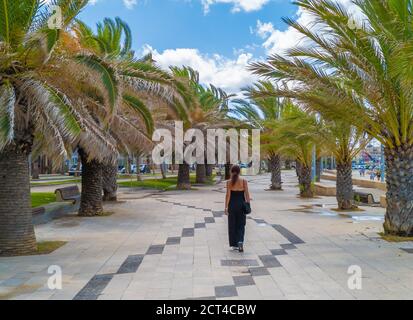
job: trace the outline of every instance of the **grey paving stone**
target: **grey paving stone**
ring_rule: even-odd
[[[223,217],[225,213],[222,211],[214,211],[212,212],[214,217],[217,218]]]
[[[218,286],[220,287],[215,287],[215,294],[217,298],[225,298],[234,297],[238,296],[238,294],[235,286]]]
[[[150,246],[146,254],[149,255],[151,255],[162,254],[164,250],[164,245],[154,245]]]
[[[259,266],[259,262],[257,260],[251,259],[236,259],[238,260],[232,259],[234,260],[221,260],[221,265],[224,266],[246,266],[244,267],[253,266]]]
[[[283,267],[282,266],[278,260],[272,255],[262,255],[264,256],[259,256],[259,257],[263,264],[266,268],[281,267]]]
[[[270,273],[266,267],[257,267],[255,268],[249,268],[249,271],[250,273],[253,277],[264,276],[270,275]]]
[[[204,217],[205,223],[210,224],[215,223],[215,219],[212,217],[205,217],[205,219]]]
[[[180,244],[181,238],[179,237],[169,237],[166,242],[166,245],[175,245]]]
[[[271,250],[272,255],[276,256],[281,255],[287,255],[288,253],[283,249],[275,249]]]
[[[193,237],[194,235],[194,228],[184,228],[182,232],[182,237]]]
[[[237,287],[248,286],[255,285],[255,284],[254,280],[252,276],[234,276],[233,278],[235,286]]]
[[[212,210],[210,209],[203,209],[204,212],[212,212]]]
[[[199,229],[206,228],[206,224],[204,223],[195,223],[195,229]]]
[[[290,250],[297,249],[297,247],[293,244],[283,244],[279,245],[285,250]]]
[[[402,248],[400,249],[410,254],[413,254],[413,248]]]
[[[258,224],[267,224],[267,222],[265,220],[261,219],[252,219]]]
[[[97,300],[98,298],[109,283],[112,279],[113,278],[113,274],[108,274],[106,275],[95,275],[76,295],[73,299],[74,300]]]
[[[138,269],[143,260],[144,256],[145,255],[131,255],[126,259],[120,267],[117,273],[118,274],[135,273]]]
[[[281,225],[277,225],[275,224],[271,226],[276,230],[290,242],[293,244],[301,244],[306,243],[293,233]]]

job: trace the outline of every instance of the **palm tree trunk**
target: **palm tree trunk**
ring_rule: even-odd
[[[343,210],[349,210],[354,208],[354,197],[352,177],[352,165],[350,161],[346,163],[337,163],[337,169],[336,192],[336,196],[338,205],[338,209]]]
[[[137,156],[137,181],[142,181],[142,176],[140,167],[141,163],[141,156]]]
[[[205,184],[207,180],[206,177],[206,165],[204,164],[197,164],[196,167],[196,183],[203,184]]]
[[[37,251],[36,241],[32,219],[32,213],[30,195],[29,158],[27,153],[14,145],[10,145],[0,152],[0,256],[24,255],[33,253]]]
[[[32,171],[31,169],[32,180],[38,180],[40,177],[40,168],[39,157],[37,157],[32,163]]]
[[[206,167],[206,176],[210,178],[211,177],[213,176],[213,172],[214,166],[210,164],[207,164]]]
[[[301,167],[301,162],[298,160],[296,160],[296,165],[295,170],[296,168],[296,173],[297,177],[300,177]]]
[[[82,164],[82,183],[81,200],[79,212],[79,216],[95,216],[103,214],[102,195],[102,167],[100,163],[96,160],[88,161],[87,155],[83,149],[79,149],[79,154],[81,158]]]
[[[106,201],[117,201],[117,191],[118,187],[117,182],[117,166],[115,165],[110,165],[104,164],[100,167],[102,167],[102,180],[103,196],[103,200]]]
[[[285,162],[285,169],[287,170],[291,170],[291,160],[290,159],[286,159]]]
[[[281,167],[281,159],[280,155],[274,154],[270,156],[269,160],[269,164],[271,175],[271,182],[270,189],[273,190],[282,190],[282,186]]]
[[[385,152],[386,160],[387,202],[387,209],[385,219],[384,228],[386,233],[401,236],[413,236],[413,145],[407,145],[394,149],[386,148]]]
[[[231,172],[232,164],[227,163],[225,166],[225,180],[229,180],[231,177]]]
[[[318,157],[316,160],[316,182],[320,182],[321,180],[321,158]]]
[[[310,198],[314,197],[314,193],[312,188],[312,184],[311,173],[312,172],[311,167],[307,166],[306,164],[300,163],[299,168],[300,166],[299,173],[299,174],[300,196],[304,198]]]
[[[190,168],[188,164],[186,163],[184,163],[179,165],[178,174],[177,189],[182,190],[188,190],[191,188],[190,177]]]

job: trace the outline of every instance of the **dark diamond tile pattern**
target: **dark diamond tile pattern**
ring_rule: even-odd
[[[112,279],[113,278],[113,274],[109,274],[107,275],[96,275],[81,289],[73,299],[74,300],[97,300],[98,298],[109,283]]]
[[[134,273],[138,270],[139,267],[143,260],[144,256],[145,255],[131,255],[126,259],[120,267],[117,273],[119,274]]]

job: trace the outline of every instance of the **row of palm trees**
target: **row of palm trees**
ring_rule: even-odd
[[[340,209],[347,209],[353,206],[351,171],[351,159],[364,145],[368,139],[374,138],[381,142],[385,149],[387,192],[387,209],[384,226],[386,233],[403,236],[413,235],[413,74],[411,65],[413,42],[413,0],[354,0],[359,12],[355,18],[343,5],[331,0],[296,0],[295,2],[303,12],[313,18],[312,26],[305,26],[296,21],[285,19],[286,23],[303,37],[299,45],[289,50],[283,56],[275,54],[269,57],[267,61],[251,64],[251,71],[276,85],[271,87],[267,82],[249,90],[253,103],[263,111],[259,123],[275,122],[265,114],[267,99],[281,99],[286,110],[274,113],[282,119],[264,127],[268,132],[269,156],[286,153],[298,160],[298,172],[303,196],[311,196],[310,183],[311,150],[315,145],[320,156],[326,147],[337,159],[337,198]],[[279,176],[274,186],[279,189]]]
[[[156,66],[150,55],[138,59],[132,49],[131,29],[120,19],[106,19],[98,24],[95,31],[77,18],[82,9],[87,5],[88,0],[56,0],[52,1],[23,0],[3,2],[0,11],[0,142],[0,255],[18,255],[36,252],[36,239],[32,222],[28,165],[29,156],[33,153],[45,153],[58,162],[77,149],[82,163],[82,186],[79,216],[93,216],[103,214],[102,200],[116,201],[117,158],[120,153],[140,156],[152,150],[151,136],[157,126],[169,126],[175,120],[182,120],[186,127],[197,127],[203,129],[225,122],[229,96],[223,91],[212,86],[205,88],[200,85],[198,73],[186,66],[165,71]],[[188,165],[180,165],[179,188],[190,188]],[[62,25],[55,29],[49,29],[49,22],[54,15],[53,6],[59,6],[62,16]],[[212,173],[210,168],[199,166],[196,181],[203,184]]]

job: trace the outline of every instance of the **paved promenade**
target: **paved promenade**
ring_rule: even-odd
[[[269,184],[269,176],[250,177],[253,213],[247,223],[245,253],[241,254],[228,249],[227,230],[227,218],[223,214],[224,200],[223,185],[204,187],[188,192],[174,191],[134,198],[127,195],[121,203],[105,207],[105,211],[114,212],[111,216],[99,218],[79,218],[73,215],[35,228],[39,240],[65,240],[67,244],[50,255],[8,258],[0,258],[0,299],[236,299],[413,299],[413,243],[387,243],[377,236],[382,229],[383,208],[366,207],[364,212],[342,215],[334,212],[335,198],[324,197],[308,200],[299,199],[296,179],[292,172],[284,172],[284,192],[265,191]],[[62,269],[62,290],[48,288],[48,269],[52,264]],[[356,289],[348,285],[350,265],[361,269],[361,288]]]

